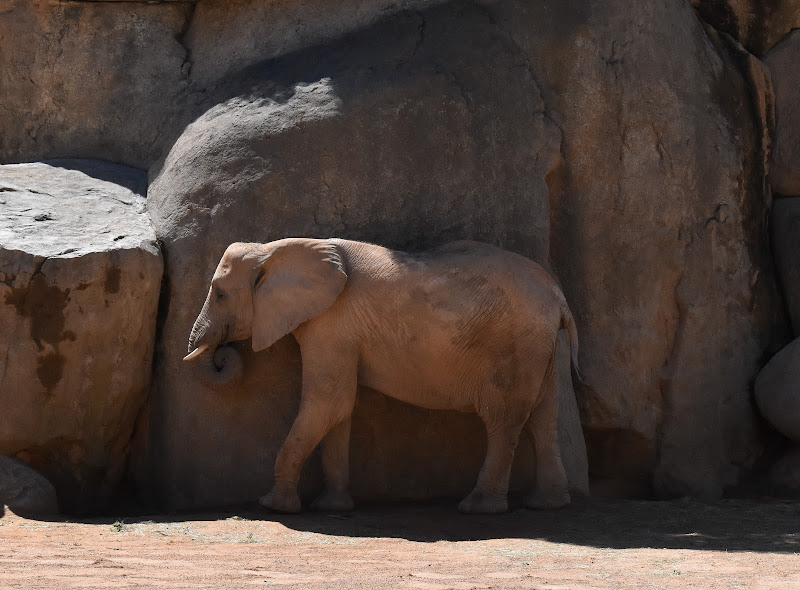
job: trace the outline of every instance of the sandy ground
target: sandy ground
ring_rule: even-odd
[[[535,512],[519,509],[498,517],[470,517],[459,515],[452,504],[361,508],[348,516],[315,513],[287,516],[270,515],[251,505],[217,513],[110,519],[87,519],[79,522],[28,520],[8,511],[0,521],[0,588],[145,588],[202,589],[268,587],[298,588],[505,589],[731,588],[800,589],[800,504],[730,500],[709,504],[692,501],[652,502],[583,500],[564,510]]]

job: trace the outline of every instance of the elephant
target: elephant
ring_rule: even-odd
[[[489,514],[507,512],[509,476],[516,447],[522,430],[530,437],[536,452],[535,489],[524,501],[529,508],[560,508],[571,501],[557,438],[557,395],[556,346],[559,329],[567,329],[573,369],[577,372],[578,339],[575,323],[563,293],[553,277],[539,265],[522,256],[481,242],[457,241],[422,253],[406,253],[367,243],[340,239],[287,238],[267,243],[233,243],[226,249],[212,278],[208,295],[190,333],[187,362],[233,341],[251,339],[253,351],[261,351],[291,332],[299,345],[302,362],[301,408],[275,460],[273,489],[258,500],[261,505],[275,512],[292,513],[302,510],[297,488],[302,465],[321,442],[324,490],[311,506],[323,510],[351,510],[354,504],[349,491],[349,441],[352,415],[358,384],[422,408],[476,412],[487,429],[487,451],[475,487],[458,505],[460,512]]]

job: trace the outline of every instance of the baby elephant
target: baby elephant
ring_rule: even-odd
[[[474,490],[458,505],[465,513],[500,513],[506,511],[510,469],[520,433],[524,429],[536,449],[536,489],[525,501],[530,508],[555,508],[569,504],[570,498],[557,440],[557,382],[555,364],[557,333],[562,327],[568,330],[573,364],[577,370],[577,335],[573,318],[561,289],[542,267],[521,256],[478,242],[458,241],[424,253],[404,253],[370,244],[338,239],[289,238],[265,244],[235,242],[227,248],[214,274],[208,295],[190,335],[188,361],[227,342],[251,338],[254,351],[263,350],[288,333],[294,334],[302,353],[302,396],[299,412],[276,459],[273,489],[258,501],[265,507],[278,512],[298,512],[302,506],[296,489],[304,461],[322,440],[325,489],[313,504],[321,510],[350,510],[353,505],[348,489],[350,421],[359,384],[423,408],[476,412],[485,424],[489,447]]]

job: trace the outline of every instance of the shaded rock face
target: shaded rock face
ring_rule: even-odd
[[[219,85],[161,163],[151,170],[150,212],[165,246],[170,286],[156,389],[136,458],[138,478],[166,503],[181,507],[253,499],[270,487],[273,460],[297,410],[300,360],[291,337],[257,356],[243,342],[245,381],[225,393],[207,388],[180,360],[218,259],[230,241],[267,241],[291,235],[359,239],[402,249],[423,248],[458,238],[483,239],[550,265],[560,278],[579,325],[583,384],[577,387],[593,476],[627,493],[714,496],[736,482],[761,452],[761,436],[750,389],[758,368],[786,337],[768,246],[765,213],[770,204],[764,179],[772,112],[768,78],[757,62],[701,24],[689,4],[573,1],[550,5],[509,0],[480,6],[448,5],[396,16],[337,42],[255,66]],[[476,417],[423,411],[363,390],[354,417],[352,475],[355,495],[390,498],[463,494],[470,488],[482,457],[484,433]],[[514,483],[524,486],[530,449],[521,444]],[[307,491],[318,485],[313,461],[306,482]]]
[[[750,51],[759,57],[765,53],[791,31],[800,26],[800,2],[796,0],[690,0],[700,17],[718,30],[728,34],[739,41]]]
[[[777,199],[774,205],[771,218],[772,222],[772,246],[786,307],[790,318],[794,336],[800,336],[800,198],[795,197]]]
[[[0,455],[0,512],[4,504],[19,515],[56,515],[59,511],[56,491],[52,484],[44,477],[24,463],[11,457]]]
[[[372,0],[355,3],[350,0],[277,1],[245,0],[168,0],[164,2],[147,2],[140,0],[64,2],[41,0],[6,0],[0,7],[0,90],[4,108],[0,109],[0,162],[30,161],[56,157],[101,158],[147,169],[188,123],[183,117],[184,111],[217,85],[223,77],[255,63],[336,37],[399,10],[435,3],[439,0]]]
[[[244,342],[245,382],[227,395],[202,386],[191,365],[181,361],[193,321],[204,300],[213,271],[225,247],[232,241],[268,241],[287,236],[338,236],[375,242],[400,249],[425,248],[460,238],[482,239],[539,260],[547,260],[549,216],[548,178],[558,170],[560,133],[545,115],[539,91],[522,54],[479,8],[462,6],[400,16],[337,45],[301,53],[254,69],[233,97],[225,97],[188,127],[158,170],[152,172],[148,206],[165,249],[171,292],[150,418],[154,467],[155,488],[165,491],[167,503],[182,506],[254,499],[269,489],[275,455],[297,411],[300,359],[291,336],[256,356]],[[441,412],[427,412],[364,390],[355,410],[351,469],[355,496],[399,498],[463,495],[472,488],[482,459],[485,435],[478,417]],[[530,482],[529,468],[519,475],[519,485]],[[531,462],[530,449],[520,451],[520,461]]]
[[[768,476],[771,485],[775,487],[778,491],[792,494],[796,494],[800,493],[800,446],[795,445],[786,452],[771,468]]]
[[[104,163],[73,160],[0,166],[0,326],[0,448],[0,453],[19,456],[55,484],[64,510],[75,511],[98,507],[112,492],[121,475],[134,423],[149,389],[157,304],[163,264],[141,195],[145,180],[141,171]]]
[[[350,0],[283,0],[272,2],[256,0],[205,0],[197,5],[187,32],[185,41],[193,62],[192,78],[197,87],[206,88],[218,81],[220,77],[234,73],[245,67],[332,39],[369,25],[391,13],[442,3],[442,0],[369,0],[357,2]]]
[[[800,58],[800,31],[793,31],[763,58],[770,72],[775,95],[776,107],[776,128],[769,175],[770,183],[775,191],[784,195],[800,195],[800,130],[800,82],[797,76],[797,65]]]
[[[188,83],[190,65],[180,38],[191,14],[190,3],[64,2],[9,0],[0,5],[0,92],[4,104],[0,111],[0,162],[26,161],[63,156],[106,159],[146,169],[160,154],[164,137],[182,108],[182,93]]]

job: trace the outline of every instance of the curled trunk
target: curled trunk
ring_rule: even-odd
[[[213,354],[207,353],[203,355],[195,361],[196,367],[195,374],[204,385],[214,388],[224,388],[237,385],[241,380],[243,373],[243,361],[241,353],[234,346],[227,345],[217,347]]]

